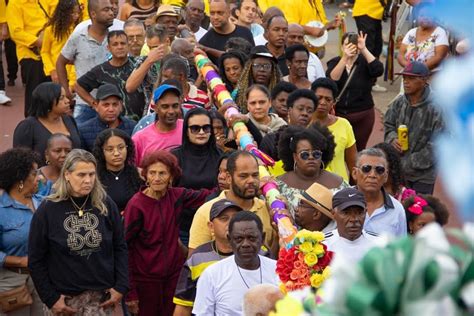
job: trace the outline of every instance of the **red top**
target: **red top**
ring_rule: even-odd
[[[135,282],[150,280],[165,280],[174,274],[179,272],[184,264],[185,258],[178,244],[179,232],[179,217],[184,209],[197,209],[204,203],[207,196],[214,191],[204,189],[200,190],[194,190],[182,188],[169,188],[166,194],[159,200],[150,197],[141,192],[136,193],[128,203],[124,213],[126,234],[126,240],[128,245],[129,263],[129,280],[131,289],[127,300],[138,300]]]

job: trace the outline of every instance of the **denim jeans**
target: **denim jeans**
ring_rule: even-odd
[[[73,116],[75,119],[77,124],[80,125],[93,118],[97,115],[95,110],[90,107],[89,105],[85,104],[76,104],[74,108],[74,111]]]

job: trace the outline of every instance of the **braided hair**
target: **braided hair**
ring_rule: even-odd
[[[237,91],[236,103],[239,107],[241,112],[244,114],[248,113],[247,106],[247,100],[246,93],[247,89],[255,83],[253,77],[253,63],[254,59],[247,60],[247,62],[243,70],[239,81],[237,85]],[[269,82],[266,86],[270,91],[280,82],[281,78],[281,74],[277,64],[271,59],[272,69]]]

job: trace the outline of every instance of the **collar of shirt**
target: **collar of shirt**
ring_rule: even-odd
[[[105,36],[103,41],[101,42],[100,42],[91,36],[89,34],[89,29],[91,25],[90,25],[82,29],[81,28],[79,35],[85,37],[88,41],[92,41],[98,44],[99,45],[106,45],[107,43],[107,36]]]
[[[31,211],[27,206],[22,204],[15,200],[6,192],[4,192],[0,197],[0,207],[7,208],[13,207],[13,208],[26,210]],[[35,208],[37,208],[41,202],[41,198],[37,195],[33,195],[32,198],[33,203]]]

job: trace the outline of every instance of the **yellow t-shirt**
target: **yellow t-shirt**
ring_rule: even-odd
[[[47,2],[45,9],[50,17],[50,19],[53,15],[59,1],[60,0],[45,0],[45,2]],[[78,0],[79,3],[82,7],[82,21],[90,19],[88,11],[88,0]]]
[[[6,23],[6,4],[5,0],[0,0],[0,23]]]
[[[257,2],[263,13],[270,7],[275,6],[281,9],[284,13],[288,23],[297,23],[301,25],[305,25],[311,21],[319,21],[326,25],[327,19],[323,5],[322,0],[295,0],[291,1],[287,0],[261,0]]]
[[[210,219],[210,211],[213,204],[218,201],[225,198],[227,190],[224,190],[218,197],[211,200],[202,205],[197,211],[194,216],[190,231],[189,248],[195,249],[199,246],[212,240],[211,232],[208,227],[208,223]],[[264,242],[266,246],[272,248],[273,243],[278,243],[278,239],[275,231],[271,225],[271,219],[265,203],[262,199],[254,198],[254,203],[252,207],[249,211],[253,212],[262,220],[265,237]]]
[[[356,142],[352,127],[349,122],[349,121],[344,118],[338,117],[335,123],[328,126],[328,128],[334,136],[334,139],[336,146],[333,160],[326,166],[326,170],[334,173],[344,178],[345,182],[349,182],[349,175],[347,171],[345,160],[345,150],[353,146]]]
[[[367,15],[373,19],[382,20],[384,8],[382,6],[379,0],[356,0],[353,8],[353,12],[352,16],[355,17],[360,16]]]

